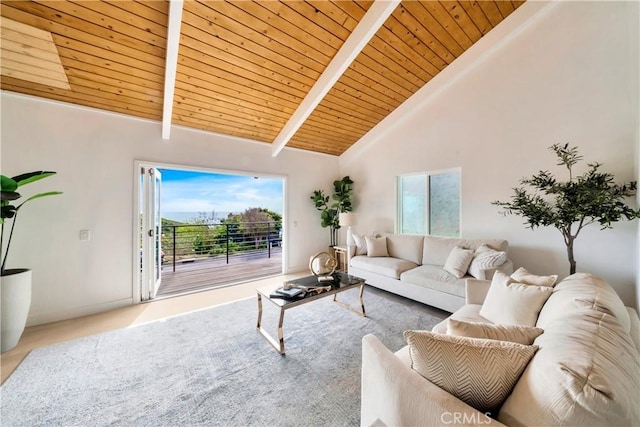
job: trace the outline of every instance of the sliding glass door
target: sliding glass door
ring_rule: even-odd
[[[142,166],[140,170],[141,174],[140,179],[139,203],[140,209],[140,257],[141,267],[140,271],[141,297],[142,301],[155,298],[161,281],[162,256],[160,202],[161,198],[161,173],[154,167]]]

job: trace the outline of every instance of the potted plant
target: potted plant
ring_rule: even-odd
[[[589,169],[581,176],[573,176],[572,167],[582,159],[576,147],[554,144],[550,148],[558,158],[558,165],[567,167],[568,173],[568,181],[559,181],[547,171],[541,171],[532,177],[520,180],[521,187],[515,189],[510,202],[494,201],[494,205],[501,206],[504,210],[504,214],[515,214],[524,217],[527,227],[533,229],[539,226],[553,226],[561,232],[566,246],[571,275],[576,272],[576,262],[574,256],[574,242],[581,230],[590,224],[598,223],[602,229],[611,228],[611,224],[623,219],[632,220],[640,217],[640,210],[635,210],[625,204],[623,200],[636,194],[636,181],[625,184],[615,184],[613,174],[598,171],[602,164],[596,163],[588,164]],[[529,192],[524,186],[530,186]]]
[[[46,171],[37,171],[19,175],[12,178],[0,175],[0,257],[2,261],[0,268],[0,279],[1,339],[0,352],[5,352],[16,346],[24,330],[31,300],[31,269],[25,268],[6,269],[6,265],[17,218],[19,211],[27,202],[47,196],[62,194],[58,191],[54,191],[35,194],[18,203],[22,196],[17,190],[24,185],[52,176],[56,172]],[[5,226],[9,219],[12,222],[5,248]]]
[[[341,179],[333,181],[334,192],[331,198],[325,194],[323,190],[315,190],[310,198],[314,202],[315,208],[321,212],[321,226],[324,228],[329,227],[331,235],[331,242],[330,246],[334,247],[337,243],[337,231],[340,227],[339,220],[339,213],[350,212],[353,210],[352,203],[352,189],[353,182],[348,175]],[[332,199],[333,203],[329,204]]]

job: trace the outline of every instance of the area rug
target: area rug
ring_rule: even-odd
[[[366,318],[361,317],[326,298],[288,310],[285,315],[284,328],[286,356],[279,355],[256,330],[257,302],[252,298],[139,326],[109,332],[33,350],[1,388],[1,425],[6,426],[194,426],[198,425],[243,426],[357,426],[360,421],[360,388],[361,338],[369,332],[376,335],[394,352],[405,344],[402,334],[405,329],[430,329],[444,317],[425,306],[404,304],[397,298],[389,298],[383,291],[365,293]],[[277,309],[265,300],[263,324],[276,337]],[[357,301],[357,292],[356,288],[340,295],[349,302]]]

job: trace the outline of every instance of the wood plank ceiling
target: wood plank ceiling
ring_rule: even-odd
[[[316,0],[296,1],[190,1],[184,2],[180,35],[172,123],[268,143],[273,141],[373,3],[369,1]],[[1,1],[2,30],[1,89],[162,121],[163,98],[169,3],[165,1]],[[335,155],[341,154],[484,35],[519,7],[524,1],[405,1],[394,11],[289,141],[288,146]],[[43,80],[46,73],[33,59],[34,46],[30,44],[28,35],[17,34],[20,23],[51,33],[71,89]],[[38,78],[17,78],[16,63]]]

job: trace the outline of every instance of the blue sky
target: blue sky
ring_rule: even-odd
[[[162,193],[161,208],[162,212],[242,212],[249,207],[259,207],[266,208],[275,212],[282,213],[283,207],[283,179],[260,177],[256,180],[253,176],[232,175],[162,169]]]

